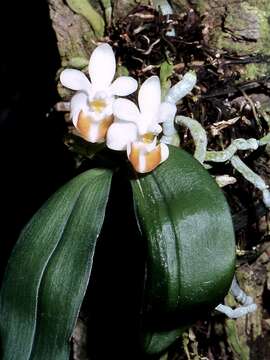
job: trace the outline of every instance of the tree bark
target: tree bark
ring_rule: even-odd
[[[203,20],[204,29],[203,32],[205,44],[212,49],[217,49],[220,53],[228,52],[240,56],[259,56],[258,63],[253,62],[242,67],[242,79],[251,80],[264,76],[268,76],[270,69],[270,63],[269,59],[270,53],[270,44],[269,40],[270,28],[269,18],[270,12],[270,3],[266,0],[197,0],[186,1],[184,0],[173,0],[174,7],[184,8],[189,6],[188,3],[195,9]]]

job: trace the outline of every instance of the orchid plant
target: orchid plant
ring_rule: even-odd
[[[221,191],[203,165],[206,151],[205,135],[195,120],[176,117],[177,102],[193,88],[197,79],[193,73],[186,74],[182,80],[169,89],[162,100],[160,79],[156,76],[152,76],[143,82],[138,93],[138,106],[132,101],[123,97],[135,93],[138,81],[128,76],[121,76],[113,81],[116,70],[116,61],[112,48],[107,44],[101,44],[92,53],[89,63],[89,80],[83,72],[66,68],[59,77],[62,85],[76,92],[70,101],[70,116],[81,137],[92,143],[104,143],[112,151],[125,152],[134,170],[132,175],[126,171],[126,176],[132,188],[134,208],[139,230],[147,243],[147,253],[144,289],[144,302],[141,313],[143,348],[147,354],[159,353],[167,349],[183,331],[205,311],[216,309],[232,317],[242,315],[255,310],[256,306],[251,298],[246,296],[234,280],[235,250],[234,233],[229,208]],[[80,174],[54,194],[35,215],[23,231],[9,261],[0,295],[0,329],[4,360],[52,359],[69,360],[69,343],[87,287],[91,272],[96,243],[103,225],[108,201],[113,173],[119,170],[101,166]],[[179,143],[174,125],[175,121],[188,127],[193,134],[200,134],[195,146],[200,149],[194,157],[172,144]],[[229,289],[245,307],[234,310],[220,304]],[[27,249],[31,249],[31,256],[27,256]],[[126,162],[120,166],[126,170]]]

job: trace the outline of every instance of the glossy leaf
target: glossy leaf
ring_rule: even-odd
[[[198,161],[184,151],[170,146],[170,155],[168,160],[162,164],[154,171],[145,176],[140,176],[132,182],[135,207],[140,228],[147,240],[148,248],[147,277],[144,313],[146,332],[145,341],[145,350],[150,353],[157,352],[165,349],[181,333],[180,329],[190,324],[197,319],[201,318],[223,300],[230,286],[234,272],[235,256],[235,244],[233,227],[229,209],[222,192],[209,174]]]
[[[49,199],[35,215],[23,231],[11,256],[6,272],[1,290],[0,307],[1,360],[27,360],[31,359],[46,360],[50,359],[65,360],[69,359],[69,342],[87,286],[89,280],[96,241],[102,226],[110,188],[111,172],[106,170],[98,170],[94,169],[84,173],[72,180]]]

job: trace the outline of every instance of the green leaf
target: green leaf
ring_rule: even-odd
[[[181,327],[176,329],[168,330],[162,330],[162,329],[157,332],[154,331],[153,327],[150,327],[150,329],[148,328],[143,329],[142,334],[142,345],[145,352],[149,354],[158,354],[162,352],[168,348],[173,342],[181,336],[184,331],[185,331],[186,327]]]
[[[0,295],[0,325],[2,360],[26,360],[31,359],[46,360],[50,359],[65,360],[69,359],[69,342],[88,283],[92,264],[96,241],[99,235],[103,222],[110,188],[111,172],[107,170],[98,170],[94,169],[86,172],[72,180],[51,197],[35,215],[22,232],[9,261]]]
[[[221,302],[228,291],[233,277],[235,262],[235,246],[233,226],[229,209],[222,192],[209,174],[198,161],[184,151],[170,146],[170,154],[169,159],[159,166],[155,171],[132,181],[135,208],[140,228],[147,239],[148,253],[146,290],[144,312],[146,335],[144,341],[146,351],[150,353],[158,352],[165,349],[180,333],[177,329],[184,328],[197,319],[202,317]]]

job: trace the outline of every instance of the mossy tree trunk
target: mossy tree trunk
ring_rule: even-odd
[[[172,0],[171,4],[176,14],[194,9],[202,20],[203,30],[203,43],[217,56],[228,53],[238,59],[251,58],[256,60],[237,65],[243,80],[250,80],[269,75],[270,71],[270,2],[266,0],[193,0]],[[156,1],[116,0],[91,1],[85,0],[48,0],[52,24],[56,34],[59,52],[61,57],[62,67],[73,67],[81,69],[86,67],[92,50],[98,41],[108,41],[108,28],[126,16],[138,3],[151,6]],[[270,337],[269,333],[270,325],[270,307],[265,304],[270,298],[270,244],[266,243],[258,248],[260,255],[256,260],[244,263],[238,267],[237,274],[241,285],[249,294],[255,298],[258,305],[258,311],[250,316],[236,320],[212,320],[211,336],[219,339],[212,341],[220,347],[219,351],[223,359],[268,359],[270,352]],[[190,359],[200,359],[200,352],[202,339],[196,337],[196,326],[183,340],[185,356]],[[63,98],[68,98],[69,94],[59,85],[59,92]],[[80,339],[80,327],[77,327],[77,333]],[[207,340],[210,350],[212,340]],[[209,349],[209,359],[214,359]],[[83,355],[78,355],[78,359],[84,359]],[[165,359],[179,358],[183,357],[169,357]],[[228,297],[227,302],[233,301]],[[76,349],[78,354],[81,350]]]
[[[257,56],[261,57],[270,55],[270,40],[269,42],[270,26],[269,20],[270,12],[270,2],[267,0],[203,0],[189,1],[200,15],[203,19],[204,31],[203,30],[205,44],[211,48],[217,49],[221,52],[228,51],[238,56]],[[250,79],[256,79],[257,77],[269,75],[270,70],[270,66],[269,62],[259,62],[256,64],[248,64],[243,69],[243,78]],[[172,2],[177,6],[188,6],[188,1],[176,0]]]

